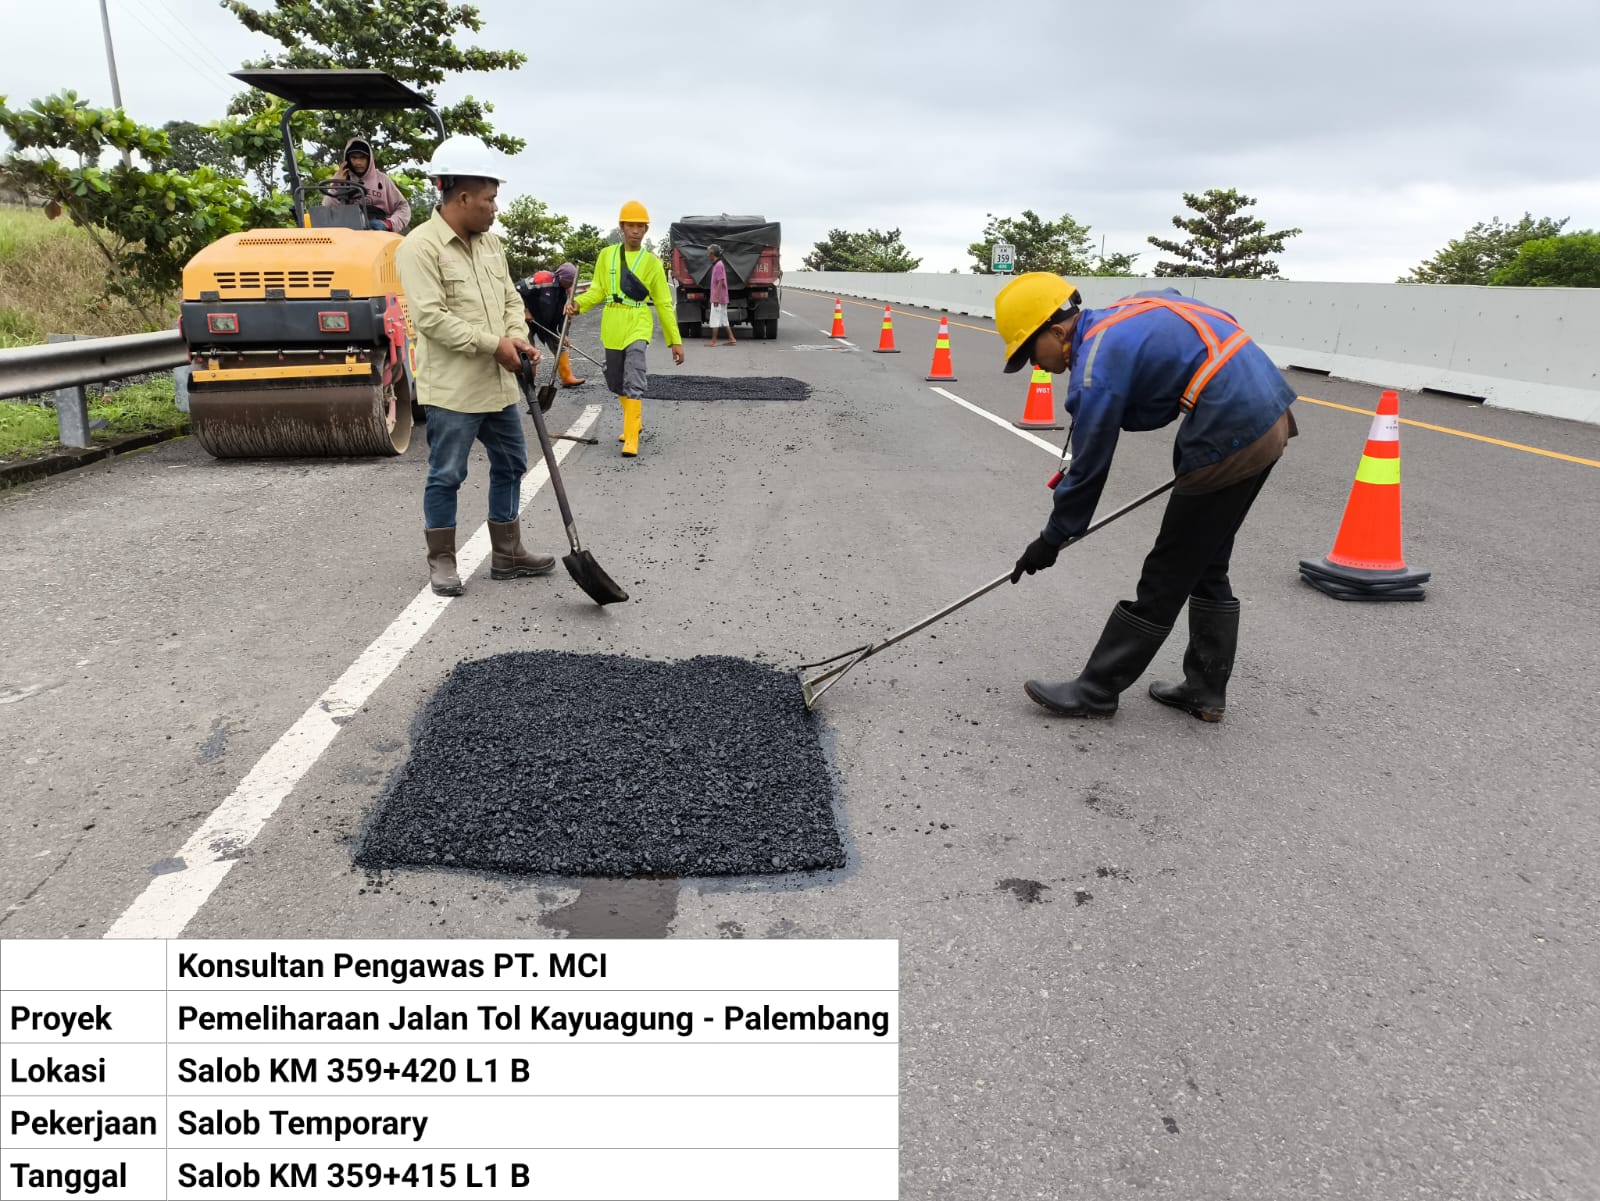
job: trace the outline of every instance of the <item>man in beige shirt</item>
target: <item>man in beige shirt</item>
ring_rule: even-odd
[[[473,441],[483,442],[489,461],[489,525],[492,579],[501,580],[544,574],[554,567],[554,556],[528,553],[519,538],[520,482],[527,468],[527,453],[519,406],[520,392],[515,377],[523,353],[537,364],[541,353],[527,341],[523,303],[511,280],[503,245],[490,231],[496,215],[498,185],[504,182],[497,159],[477,138],[451,137],[440,144],[428,169],[442,200],[427,222],[412,231],[396,252],[396,264],[418,337],[416,372],[419,402],[428,408],[429,471],[424,496],[425,535],[432,592],[442,596],[460,596],[464,590],[454,561],[457,493],[466,476]]]

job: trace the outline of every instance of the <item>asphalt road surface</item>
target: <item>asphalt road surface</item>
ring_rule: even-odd
[[[1234,556],[1244,629],[1225,723],[1209,727],[1148,700],[1145,685],[1178,670],[1183,625],[1110,722],[1055,720],[1025,698],[1023,679],[1073,677],[1118,597],[1128,596],[1160,518],[1153,504],[1065,552],[1055,569],[998,591],[851,672],[818,706],[842,787],[849,866],[838,873],[755,882],[534,880],[352,868],[352,837],[401,763],[421,704],[459,659],[540,648],[673,659],[728,654],[787,668],[887,635],[1004,571],[1045,521],[1056,454],[1003,425],[1021,415],[1027,376],[1003,376],[990,323],[953,314],[954,395],[1003,419],[993,423],[926,384],[936,314],[898,310],[898,355],[874,355],[882,306],[845,303],[851,346],[828,340],[833,299],[789,291],[777,341],[689,351],[685,374],[795,376],[813,387],[804,402],[646,402],[640,458],[618,457],[619,413],[598,379],[557,399],[552,428],[593,427],[598,446],[565,445],[565,474],[586,547],[634,599],[601,611],[563,575],[495,583],[481,567],[448,604],[424,594],[423,447],[392,461],[216,461],[185,439],[0,495],[5,655],[0,680],[0,936],[99,937],[111,932],[197,937],[892,937],[901,940],[902,1181],[905,1198],[1600,1198],[1600,734],[1600,631],[1596,603],[1600,428],[1507,413],[1444,397],[1402,395],[1406,559],[1434,575],[1423,604],[1340,604],[1301,583],[1295,564],[1331,548],[1379,389],[1290,372],[1301,432],[1261,496]],[[1102,511],[1161,483],[1170,470],[1171,430],[1123,438]],[[548,485],[523,516],[529,546],[565,550]],[[478,456],[461,496],[462,539],[483,523],[486,465]],[[674,371],[658,341],[651,368]]]

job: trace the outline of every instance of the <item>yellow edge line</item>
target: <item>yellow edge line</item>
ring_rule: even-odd
[[[1460,437],[1541,456],[1600,469],[1600,461],[1573,456],[1469,432],[1413,420],[1401,418],[1401,424]],[[1368,417],[1375,415],[1373,411],[1299,395],[1299,400]],[[950,321],[952,326],[998,336],[997,331],[954,321]],[[940,320],[923,314],[897,309],[891,307],[891,311],[901,315],[931,321]],[[842,298],[846,303],[876,309],[874,304],[849,298]]]
[[[1400,424],[1442,433],[1590,467],[1600,468],[1600,461],[1569,455],[1482,435],[1400,417]],[[1297,399],[1312,404],[1370,417],[1375,415],[1373,411],[1304,396],[1297,396]]]

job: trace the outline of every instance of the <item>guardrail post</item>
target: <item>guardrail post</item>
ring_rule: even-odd
[[[175,403],[178,410],[185,413],[190,412],[189,395],[189,381],[191,369],[189,365],[173,368],[172,372],[175,394]]]
[[[92,445],[89,430],[89,420],[87,410],[87,394],[84,385],[56,389],[54,402],[58,420],[59,440],[64,447],[86,448]],[[70,342],[79,340],[78,335],[66,334],[49,334],[46,340],[50,343]]]

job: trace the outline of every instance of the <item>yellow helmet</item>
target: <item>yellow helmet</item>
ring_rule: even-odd
[[[1080,295],[1075,285],[1062,277],[1048,272],[1028,272],[1017,277],[1002,288],[995,298],[995,316],[997,331],[1004,341],[1005,373],[1016,372],[1026,365],[1033,338],[1059,310],[1076,308],[1080,301]]]
[[[647,210],[641,202],[631,199],[622,206],[619,217],[619,223],[635,222],[648,224],[650,219]]]

